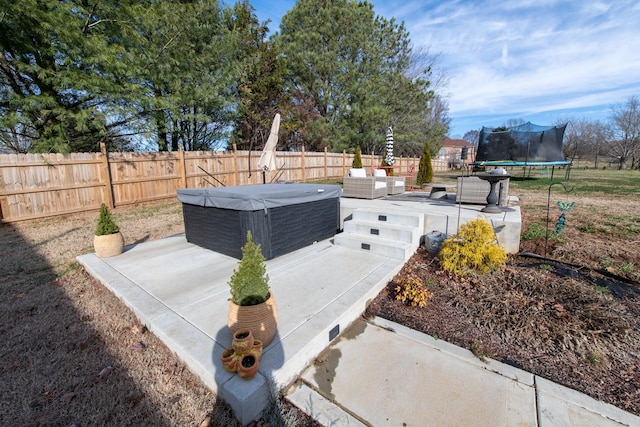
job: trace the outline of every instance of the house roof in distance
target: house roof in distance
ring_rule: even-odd
[[[443,148],[448,147],[471,147],[474,145],[473,144],[465,140],[461,139],[452,139],[444,135],[441,139],[441,145]]]

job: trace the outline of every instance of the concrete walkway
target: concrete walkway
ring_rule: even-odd
[[[367,320],[360,319],[309,366],[288,394],[290,400],[325,425],[354,426],[545,426],[640,426],[640,418],[580,393],[516,368],[491,360],[481,361],[469,351],[381,318]]]

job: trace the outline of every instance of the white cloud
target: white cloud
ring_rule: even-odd
[[[394,11],[396,18],[404,20],[414,43],[427,45],[433,53],[441,52],[441,65],[449,76],[450,111],[452,118],[460,117],[519,114],[533,114],[571,108],[581,109],[624,101],[631,94],[640,92],[640,83],[637,78],[640,67],[640,39],[637,27],[640,20],[640,6],[630,1],[604,2],[524,1],[506,2],[498,7],[490,1],[420,2],[410,2]],[[386,2],[377,1],[376,9],[380,14]]]

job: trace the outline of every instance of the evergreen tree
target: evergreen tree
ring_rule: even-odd
[[[112,142],[137,115],[127,102],[130,97],[140,93],[140,84],[123,80],[134,59],[113,41],[123,36],[115,22],[127,22],[132,19],[130,3],[107,1],[90,5],[85,2],[63,2],[55,0],[26,0],[17,2],[2,0],[0,4],[2,15],[0,22],[0,47],[2,51],[2,65],[0,69],[0,135],[15,134],[26,140],[30,151],[42,152],[99,151],[99,141]]]
[[[360,146],[365,153],[382,152],[386,126],[391,125],[399,131],[399,145],[418,136],[422,139],[426,136],[424,126],[433,94],[429,89],[429,80],[420,77],[410,78],[405,75],[411,63],[411,53],[409,35],[402,24],[375,15],[372,4],[368,1],[342,0],[300,0],[283,18],[279,38],[290,73],[288,87],[292,94],[292,99],[305,101],[301,104],[317,114],[311,122],[299,122],[299,129],[312,147],[328,146],[330,150],[339,151]]]
[[[422,184],[426,183],[430,183],[433,179],[433,173],[432,158],[431,156],[429,142],[427,141],[424,145],[422,154],[420,160],[418,173],[417,178],[417,185],[421,186]]]
[[[359,146],[357,146],[355,150],[355,153],[354,158],[352,163],[352,167],[355,168],[362,168],[361,150]]]
[[[284,92],[285,60],[279,53],[275,43],[266,41],[266,35],[268,31],[267,23],[259,23],[253,8],[246,0],[241,3],[236,3],[233,8],[234,16],[234,27],[241,40],[241,48],[238,52],[240,62],[244,62],[237,86],[238,107],[233,134],[230,144],[235,143],[238,149],[246,150],[255,149],[262,149],[268,138],[272,122],[276,113],[280,112],[284,116],[288,116],[287,112],[291,109],[290,101]],[[281,134],[287,134],[288,121],[283,121],[281,125]],[[278,140],[278,145],[286,147],[286,138]]]
[[[215,0],[190,1],[108,0],[100,2],[44,0],[27,0],[16,2],[0,0],[0,46],[2,50],[2,65],[0,69],[0,138],[6,138],[3,145],[25,147],[38,152],[98,151],[100,141],[105,141],[110,149],[127,149],[127,138],[133,135],[157,136],[160,149],[176,149],[180,143],[187,149],[209,148],[223,138],[232,121],[236,96],[233,90],[240,67],[234,56],[239,43],[234,31],[227,24],[231,19],[229,8],[221,8]]]

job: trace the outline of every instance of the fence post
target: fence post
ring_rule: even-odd
[[[302,182],[306,182],[306,177],[305,158],[305,147],[306,146],[302,145],[301,150],[301,164],[302,178]]]
[[[342,156],[342,177],[346,176],[346,170],[347,172],[346,163],[346,150],[343,149]]]
[[[183,146],[181,143],[179,146],[179,155],[178,164],[179,172],[178,170],[179,175],[181,178],[182,188],[187,188],[186,170],[185,155],[184,151]]]
[[[324,180],[326,181],[328,178],[328,150],[326,146],[324,148]]]
[[[102,156],[101,171],[101,180],[104,184],[106,201],[101,201],[106,204],[109,209],[114,209],[114,202],[112,185],[110,169],[107,150],[106,149],[106,145],[104,142],[100,142],[100,148]]]
[[[232,174],[233,180],[233,185],[239,185],[239,180],[238,176],[239,172],[238,171],[239,167],[238,166],[237,147],[236,143],[233,143],[232,147],[233,151],[233,176]]]

